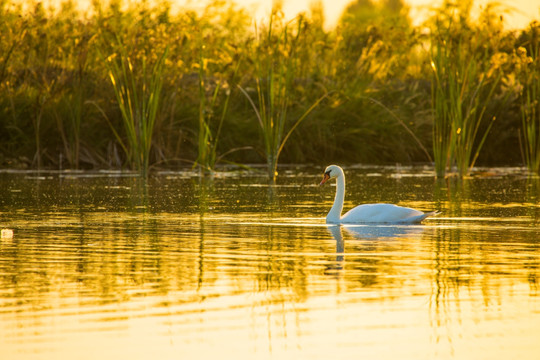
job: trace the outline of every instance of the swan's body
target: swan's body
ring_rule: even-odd
[[[392,204],[368,204],[360,205],[350,210],[342,216],[341,215],[343,208],[345,193],[345,177],[342,169],[336,165],[331,165],[326,168],[321,185],[330,179],[336,178],[337,185],[335,197],[333,205],[326,218],[326,223],[337,224],[366,223],[380,223],[403,224],[419,223],[427,217],[438,213],[436,211],[425,213],[421,211],[406,207],[402,207]]]

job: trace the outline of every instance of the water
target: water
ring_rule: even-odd
[[[540,243],[540,181],[526,178],[520,169],[497,169],[464,181],[435,181],[429,168],[347,168],[347,192],[345,208],[365,202],[390,202],[426,210],[439,209],[443,213],[419,226],[325,226],[324,219],[334,196],[334,186],[317,187],[322,169],[292,168],[283,172],[276,186],[268,186],[263,173],[231,171],[203,180],[188,172],[162,172],[145,183],[129,174],[103,173],[1,173],[0,227],[13,230],[13,235],[0,238],[0,358],[5,359],[241,359],[320,359],[324,358],[407,359],[540,359],[540,304],[539,289]]]

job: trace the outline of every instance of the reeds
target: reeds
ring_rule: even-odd
[[[531,173],[540,174],[540,26],[537,22],[530,26],[529,38],[527,47],[521,47],[517,49],[518,71],[519,71],[522,85],[521,100],[522,134],[523,139],[522,144],[522,151],[525,161],[527,167]]]
[[[208,60],[205,56],[205,47],[201,42],[198,68],[199,90],[199,110],[198,155],[196,164],[200,166],[203,172],[213,172],[218,159],[217,150],[219,140],[225,119],[229,108],[229,104],[232,91],[232,87],[226,79],[221,78],[216,80],[214,84],[210,84],[208,72]],[[241,63],[240,59],[236,59],[236,64],[233,65],[234,69],[231,80],[234,81]],[[212,123],[217,121],[217,125]],[[211,130],[214,126],[214,131]]]
[[[211,172],[224,155],[232,163],[266,162],[269,178],[275,178],[278,163],[359,163],[422,162],[429,158],[418,145],[433,142],[433,153],[439,177],[455,169],[464,176],[482,153],[482,161],[514,164],[520,148],[516,129],[521,129],[523,157],[535,170],[539,125],[531,119],[537,116],[538,67],[528,67],[529,73],[520,75],[511,65],[502,70],[491,65],[498,52],[514,53],[521,46],[527,49],[527,58],[536,59],[522,32],[510,32],[462,13],[452,17],[453,22],[429,23],[433,48],[423,52],[421,47],[430,45],[423,28],[412,25],[404,7],[389,13],[386,1],[351,8],[355,16],[344,16],[337,29],[326,30],[321,12],[305,13],[288,23],[277,10],[255,30],[247,12],[229,2],[213,1],[201,12],[182,10],[172,13],[166,0],[155,2],[93,1],[89,12],[80,13],[75,2],[69,0],[53,9],[38,0],[26,0],[24,6],[0,0],[0,166],[64,168],[93,168],[128,167],[146,174],[149,167],[194,163]],[[492,122],[502,91],[512,92],[512,103]],[[502,86],[517,77],[524,88]],[[402,125],[417,141],[403,141]],[[493,43],[506,38],[504,49]],[[439,12],[449,12],[448,0]],[[257,151],[232,151],[249,148]]]
[[[436,176],[443,177],[455,166],[460,177],[468,175],[477,159],[496,117],[486,119],[486,111],[493,98],[502,76],[496,64],[491,64],[491,54],[497,49],[491,49],[482,43],[478,33],[464,24],[467,10],[448,3],[442,14],[443,19],[437,19],[436,25],[437,33],[432,37],[431,50],[432,85],[432,107],[434,119],[433,128],[433,148]]]
[[[121,112],[125,134],[125,142],[114,127],[111,127],[127,156],[132,168],[144,176],[148,175],[150,153],[154,128],[159,105],[162,86],[162,78],[165,61],[168,53],[168,48],[160,55],[155,63],[150,66],[144,56],[136,68],[126,49],[118,38],[118,51],[107,57],[106,62],[109,73],[110,80],[113,86],[119,108]]]
[[[284,25],[279,9],[273,9],[267,29],[256,29],[256,37],[253,52],[253,58],[255,69],[255,83],[257,102],[253,100],[252,96],[242,86],[240,89],[249,101],[255,113],[262,132],[267,166],[268,176],[271,181],[275,181],[277,174],[277,168],[279,157],[289,137],[305,118],[317,107],[327,94],[320,97],[306,109],[300,111],[300,115],[294,118],[290,115],[291,109],[294,105],[295,82],[299,67],[299,57],[297,57],[297,48],[303,19],[300,17]],[[297,26],[295,30],[291,27],[295,22]]]

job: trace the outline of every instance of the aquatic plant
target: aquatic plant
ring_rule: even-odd
[[[23,3],[0,0],[0,165],[5,167],[94,168],[171,166],[196,163],[203,169],[211,169],[226,156],[229,163],[266,163],[270,177],[275,177],[277,163],[361,162],[368,163],[423,162],[430,158],[420,144],[433,148],[439,175],[460,167],[465,174],[474,162],[515,164],[519,159],[520,128],[523,158],[534,165],[533,151],[535,125],[530,120],[535,102],[532,87],[539,72],[529,65],[527,74],[510,65],[497,68],[499,54],[510,55],[521,46],[527,50],[527,58],[535,59],[528,38],[499,27],[498,12],[490,18],[471,18],[467,12],[443,5],[439,22],[414,26],[402,1],[360,1],[349,7],[336,28],[326,29],[321,4],[288,23],[278,11],[254,28],[252,18],[241,8],[223,0],[208,1],[198,12],[184,8],[172,13],[168,0],[129,2],[125,0],[92,1],[88,12],[82,13],[75,0],[63,0],[50,6],[38,0],[28,0]],[[154,119],[138,124],[136,114],[142,114],[142,97],[150,97],[152,81],[161,82],[160,98]],[[426,25],[431,29],[432,50],[425,34]],[[497,104],[509,94],[510,105],[502,107]],[[148,115],[155,108],[146,101]],[[256,151],[233,151],[245,147]],[[160,60],[167,47],[167,57]]]
[[[278,159],[288,139],[301,122],[314,110],[329,93],[322,95],[295,119],[289,120],[289,111],[293,105],[296,78],[300,64],[296,53],[299,39],[302,29],[302,17],[298,18],[288,23],[283,23],[283,16],[278,8],[273,9],[267,28],[256,29],[256,36],[253,53],[257,102],[255,102],[247,90],[239,86],[240,90],[246,96],[254,111],[262,132],[269,180],[275,181],[277,174]],[[291,25],[296,23],[296,32],[292,31]],[[293,124],[287,128],[289,122]]]
[[[126,138],[125,143],[113,125],[111,128],[125,152],[132,168],[136,170],[145,176],[148,174],[150,153],[154,128],[159,105],[162,86],[162,78],[165,60],[168,53],[168,48],[161,54],[153,65],[148,65],[145,56],[136,68],[123,43],[118,39],[118,52],[109,55],[106,59],[110,80],[113,86],[119,108],[121,112]]]
[[[527,35],[528,39],[526,46],[517,48],[518,71],[522,86],[521,97],[522,137],[523,139],[522,150],[527,167],[532,173],[540,174],[540,23],[534,22],[530,24],[529,30]]]
[[[198,68],[199,90],[199,121],[198,144],[198,155],[196,163],[205,171],[213,171],[218,160],[217,151],[217,147],[223,126],[229,107],[230,98],[233,88],[227,80],[222,78],[216,80],[214,84],[210,84],[208,73],[208,60],[205,56],[205,47],[201,42]],[[234,81],[241,63],[240,59],[235,59],[234,70],[230,80]],[[217,116],[217,128],[213,134],[212,130],[212,123]],[[221,93],[225,93],[223,97]]]
[[[434,119],[433,130],[433,150],[437,177],[444,177],[455,164],[460,177],[467,175],[473,167],[496,117],[486,120],[484,115],[502,77],[502,73],[497,64],[491,63],[492,55],[498,49],[492,49],[478,30],[466,24],[472,1],[456,4],[447,2],[437,15],[435,22],[437,32],[432,33],[431,42],[432,95],[432,106]]]

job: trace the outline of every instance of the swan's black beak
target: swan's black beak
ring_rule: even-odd
[[[322,181],[320,182],[319,186],[321,186],[327,182],[330,178],[330,176],[329,172],[328,172],[324,174],[323,177]]]

